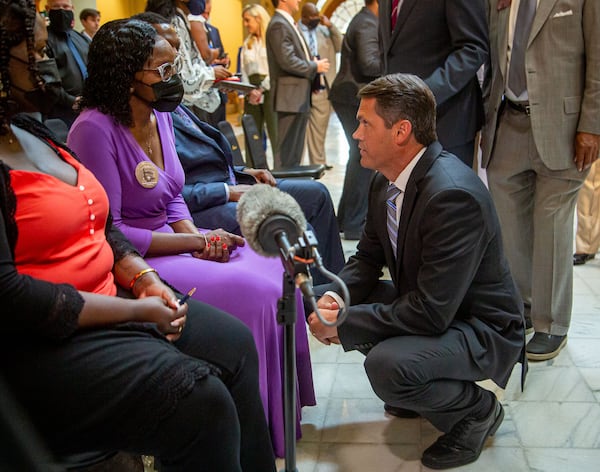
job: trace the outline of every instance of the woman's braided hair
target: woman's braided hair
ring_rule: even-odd
[[[9,50],[25,40],[27,49],[29,69],[32,82],[43,88],[44,81],[39,74],[34,53],[35,49],[34,29],[36,22],[36,11],[35,0],[0,0],[0,136],[8,133],[10,118],[16,108],[10,97],[10,81],[8,67],[10,57]]]

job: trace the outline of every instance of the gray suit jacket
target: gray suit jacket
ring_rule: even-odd
[[[531,108],[531,124],[533,136],[537,149],[544,164],[552,170],[560,170],[572,167],[575,153],[574,140],[577,132],[600,134],[600,0],[540,0],[534,20],[526,53],[527,86]],[[505,86],[507,61],[508,27],[510,8],[496,10],[497,0],[488,0],[491,53],[491,70],[486,76],[486,123],[483,133],[483,168],[488,165],[493,149],[499,112]]]
[[[353,18],[349,24],[344,37],[342,45],[340,69],[330,89],[329,98],[332,102],[339,102],[359,106],[359,101],[356,95],[361,87],[381,75],[382,71],[378,39],[378,18],[367,9],[363,7]]]
[[[283,15],[276,11],[269,24],[266,34],[266,43],[272,94],[275,111],[289,113],[309,113],[310,107],[311,83],[317,72],[317,63],[307,60],[300,38],[293,28]]]
[[[368,349],[388,337],[410,335],[438,335],[452,328],[463,332],[473,359],[487,375],[500,385],[505,386],[514,364],[522,355],[524,345],[523,304],[512,278],[503,252],[500,227],[491,197],[480,179],[467,166],[461,165],[456,157],[443,151],[441,145],[436,142],[429,146],[410,176],[402,204],[397,243],[398,258],[394,257],[387,230],[386,194],[388,182],[383,175],[377,173],[371,184],[367,221],[355,255],[351,257],[339,275],[347,284],[352,302],[347,319],[337,330],[344,349]],[[377,284],[384,265],[388,265],[397,296],[392,303],[364,303]]]
[[[379,0],[379,24],[380,42],[384,68],[384,73],[412,73],[422,78],[434,93],[437,104],[437,128],[439,140],[445,148],[463,145],[471,141],[483,123],[483,105],[477,72],[488,60],[488,40],[485,10],[485,0],[404,0],[394,30],[391,32],[391,0]]]

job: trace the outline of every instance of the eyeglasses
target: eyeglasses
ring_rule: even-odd
[[[148,69],[141,69],[144,71],[152,71],[157,72],[160,76],[162,81],[166,82],[172,77],[180,71],[182,67],[182,59],[179,53],[175,58],[173,63],[168,62],[161,65],[156,68]]]

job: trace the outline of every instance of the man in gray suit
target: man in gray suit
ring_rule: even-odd
[[[591,164],[597,159],[600,139],[600,1],[593,0],[511,0],[488,0],[491,53],[491,67],[486,86],[486,124],[483,134],[483,150],[482,165],[487,168],[488,183],[501,221],[504,241],[511,269],[524,300],[526,317],[530,317],[536,333],[526,346],[529,360],[544,360],[554,358],[566,343],[572,306],[572,256],[574,211],[578,192]]]
[[[332,167],[327,164],[325,149],[326,134],[332,110],[331,104],[328,98],[329,89],[336,76],[336,54],[341,50],[343,35],[331,21],[325,15],[321,15],[314,3],[309,1],[302,6],[302,17],[298,25],[309,47],[309,51],[313,58],[319,58],[328,59],[330,66],[326,74],[318,75],[313,84],[311,98],[311,107],[307,130],[306,139],[310,164],[325,165],[328,170]]]
[[[473,162],[476,134],[483,124],[483,108],[481,91],[476,73],[488,58],[488,41],[485,11],[485,0],[380,0],[379,15],[380,44],[384,65],[384,73],[412,73],[422,78],[433,92],[437,103],[437,134],[444,148],[458,157],[471,168]]]
[[[267,28],[266,37],[268,62],[274,107],[277,114],[278,132],[278,141],[274,155],[274,169],[296,166],[300,164],[304,147],[307,124],[310,111],[311,84],[317,73],[325,73],[329,68],[328,59],[312,60],[306,44],[300,32],[296,27],[293,15],[298,12],[300,0],[271,0],[276,10]]]
[[[370,184],[368,218],[356,251],[338,275],[347,285],[351,302],[346,320],[337,328],[324,325],[313,312],[308,318],[311,333],[324,344],[341,343],[345,350],[359,350],[366,355],[364,366],[375,393],[387,404],[394,407],[396,416],[410,417],[421,416],[445,433],[423,452],[422,463],[429,468],[442,469],[468,464],[479,457],[486,439],[495,433],[503,418],[502,407],[493,393],[480,387],[475,381],[490,378],[504,388],[515,363],[524,359],[524,324],[521,301],[503,253],[500,228],[489,192],[474,172],[444,150],[436,139],[435,124],[436,103],[433,95],[421,79],[413,75],[393,74],[377,79],[361,89],[357,131],[353,134],[359,143],[362,165],[379,171]],[[339,296],[340,288],[334,284],[315,287],[315,293],[323,295],[316,304],[327,321],[336,321],[342,301]],[[388,267],[392,281],[381,281],[383,265]]]

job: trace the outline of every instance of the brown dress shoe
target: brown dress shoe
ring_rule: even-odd
[[[546,333],[536,332],[532,338],[527,344],[526,349],[526,353],[528,360],[537,361],[549,360],[557,356],[567,343],[567,336],[552,335]]]

